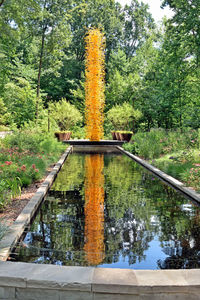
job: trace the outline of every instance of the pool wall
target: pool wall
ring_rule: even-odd
[[[69,267],[50,265],[41,265],[17,262],[17,263],[6,261],[12,248],[22,234],[24,229],[34,214],[43,199],[72,148],[70,146],[55,166],[53,170],[19,216],[5,237],[0,241],[0,300],[12,300],[16,299],[31,300],[63,300],[67,299],[72,300],[104,300],[134,299],[139,300],[152,299],[159,300],[164,299],[175,300],[193,300],[200,299],[200,269],[182,270],[140,270],[118,269],[111,269],[87,267]],[[138,158],[138,162],[143,165],[144,161]],[[130,153],[124,153],[132,157]],[[200,201],[199,195],[195,193],[198,197]],[[195,199],[191,194],[191,198]]]
[[[143,300],[147,299],[164,300],[195,300],[200,299],[200,270],[164,270],[160,271],[115,269],[109,269],[86,267],[69,267],[50,265],[40,265],[24,263],[0,262],[0,299],[3,300],[7,299],[12,300],[16,299],[25,300],[105,300],[117,300],[126,299]]]

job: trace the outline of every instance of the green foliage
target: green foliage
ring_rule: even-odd
[[[4,175],[5,170],[1,171],[0,190],[0,211],[2,211],[5,206],[10,202],[13,197],[15,197],[20,194],[21,190],[21,179],[18,177],[11,178],[7,177],[11,174],[7,174],[7,176]],[[1,168],[2,170],[2,167]]]
[[[126,150],[143,157],[146,159],[150,159],[157,158],[162,154],[173,153],[182,150],[188,151],[188,149],[193,148],[198,145],[198,140],[197,138],[198,132],[194,130],[189,129],[182,132],[180,130],[174,131],[167,131],[163,129],[153,129],[149,132],[139,132],[134,135],[132,139],[133,143],[131,144],[125,144],[124,147]]]
[[[9,119],[10,119],[11,115],[10,112],[9,114],[6,106],[4,103],[2,98],[0,98],[0,105],[1,109],[0,118],[0,127],[4,128],[3,126],[7,124]],[[5,131],[2,129],[0,129],[0,131]]]
[[[0,131],[10,131],[10,128],[9,127],[4,125],[0,125]]]
[[[61,131],[70,130],[72,130],[73,126],[74,126],[78,123],[81,123],[82,121],[82,116],[81,114],[75,106],[66,101],[66,99],[63,99],[59,101],[60,102],[50,104],[50,115],[52,119],[56,121]]]
[[[75,139],[85,139],[86,135],[86,132],[85,127],[75,126],[73,127],[72,138]]]
[[[22,78],[17,78],[17,82],[10,82],[5,85],[4,98],[4,102],[7,108],[7,110],[9,114],[9,123],[14,123],[19,127],[20,127],[26,122],[29,120],[33,120],[35,115],[35,92],[31,87],[29,83],[29,82]],[[8,116],[6,116],[7,121],[8,123]]]
[[[133,128],[133,122],[136,121],[141,118],[141,113],[140,111],[133,108],[130,104],[125,102],[120,106],[121,105],[116,105],[107,112],[106,116],[108,121],[111,123],[115,130],[129,130]]]
[[[198,0],[187,1],[183,0],[163,0],[163,5],[168,5],[173,8],[174,16],[169,20],[165,20],[161,28],[156,28],[147,5],[137,0],[132,0],[130,4],[123,7],[118,3],[112,0],[74,0],[70,1],[62,0],[57,1],[31,0],[10,1],[6,0],[1,7],[0,32],[0,125],[23,127],[28,124],[35,127],[36,104],[39,104],[38,131],[47,132],[49,128],[47,108],[50,102],[56,102],[65,97],[83,114],[84,110],[84,73],[85,45],[84,40],[87,29],[92,26],[99,28],[105,33],[106,41],[106,103],[105,112],[125,102],[142,112],[142,117],[134,126],[134,131],[155,128],[175,129],[189,127],[196,129],[200,127],[200,108],[199,104],[200,78],[199,15],[200,5]],[[55,120],[51,119],[50,126],[50,131],[59,130]],[[105,126],[106,136],[112,128],[111,123],[106,120]],[[79,137],[83,135],[76,130]],[[114,124],[120,129],[120,124]]]
[[[22,187],[26,186],[35,181],[40,179],[44,176],[47,166],[51,164],[57,160],[66,147],[60,143],[49,134],[44,134],[32,132],[30,131],[20,131],[16,132],[2,140],[0,152],[0,172],[1,176],[0,187],[0,208],[3,209],[11,199],[19,194]]]
[[[83,157],[74,155],[72,155],[66,161],[58,175],[56,179],[56,180],[52,186],[52,190],[59,191],[63,191],[74,190],[79,189],[80,185],[81,185],[84,178],[84,161]]]

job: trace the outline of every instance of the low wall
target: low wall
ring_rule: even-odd
[[[200,270],[164,270],[160,271],[117,269],[109,269],[86,267],[69,267],[49,265],[39,265],[27,263],[0,262],[0,300],[12,300],[16,299],[21,300],[110,300],[132,299],[137,300],[153,299],[158,300],[195,300],[200,299]]]

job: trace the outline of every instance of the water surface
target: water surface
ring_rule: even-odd
[[[26,231],[24,240],[19,243],[12,257],[13,260],[48,264],[78,266],[93,266],[115,268],[150,269],[171,269],[200,268],[200,211],[198,206],[171,188],[128,157],[114,154],[79,154],[73,153],[67,160],[59,174],[46,199],[41,206],[33,222]]]

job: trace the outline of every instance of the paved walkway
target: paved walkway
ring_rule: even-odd
[[[0,138],[3,138],[7,135],[12,133],[12,131],[0,131]]]

